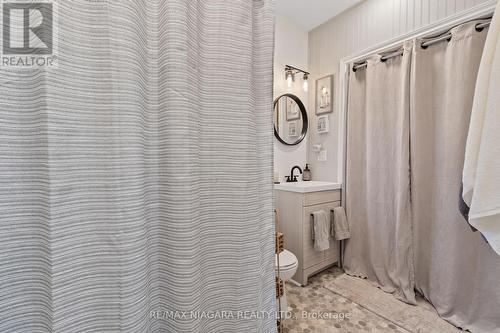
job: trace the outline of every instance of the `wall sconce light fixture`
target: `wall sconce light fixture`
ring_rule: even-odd
[[[308,82],[308,78],[310,74],[310,73],[298,68],[289,65],[285,65],[285,75],[288,87],[291,88],[293,85],[294,80],[295,82],[295,75],[301,73],[303,74],[303,89],[306,93],[307,92],[309,87]]]

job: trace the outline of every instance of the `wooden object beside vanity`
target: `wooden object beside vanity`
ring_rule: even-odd
[[[279,215],[280,225],[280,230],[285,236],[285,248],[295,254],[299,263],[297,272],[292,279],[304,286],[307,285],[310,276],[327,268],[339,261],[339,252],[340,254],[339,242],[330,237],[330,248],[325,251],[315,251],[312,235],[313,229],[311,215],[314,211],[324,210],[331,219],[331,210],[341,205],[341,190],[330,190],[302,193],[286,190],[282,190],[275,188],[276,204],[276,209]]]

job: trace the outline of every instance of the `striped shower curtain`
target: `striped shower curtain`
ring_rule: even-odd
[[[275,302],[272,197],[272,111],[273,1],[269,0],[153,0],[58,1],[57,67],[21,68],[0,66],[0,332],[274,332],[276,324],[272,316],[243,316],[242,312],[273,311]]]

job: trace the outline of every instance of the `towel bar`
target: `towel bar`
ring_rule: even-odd
[[[314,242],[315,239],[314,234],[314,215],[312,214],[310,214],[311,220],[310,218],[311,222],[311,238]]]
[[[333,237],[335,236],[334,225],[334,209],[331,209],[330,212],[330,236]]]
[[[334,211],[332,208],[330,211],[330,236],[333,237],[334,237],[334,232],[332,220],[333,215]],[[315,239],[314,234],[314,214],[310,214],[311,220],[311,238],[314,242]]]

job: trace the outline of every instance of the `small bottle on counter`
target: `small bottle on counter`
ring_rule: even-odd
[[[302,179],[304,181],[311,181],[312,177],[311,172],[309,168],[309,164],[306,164],[306,166],[303,172]]]

